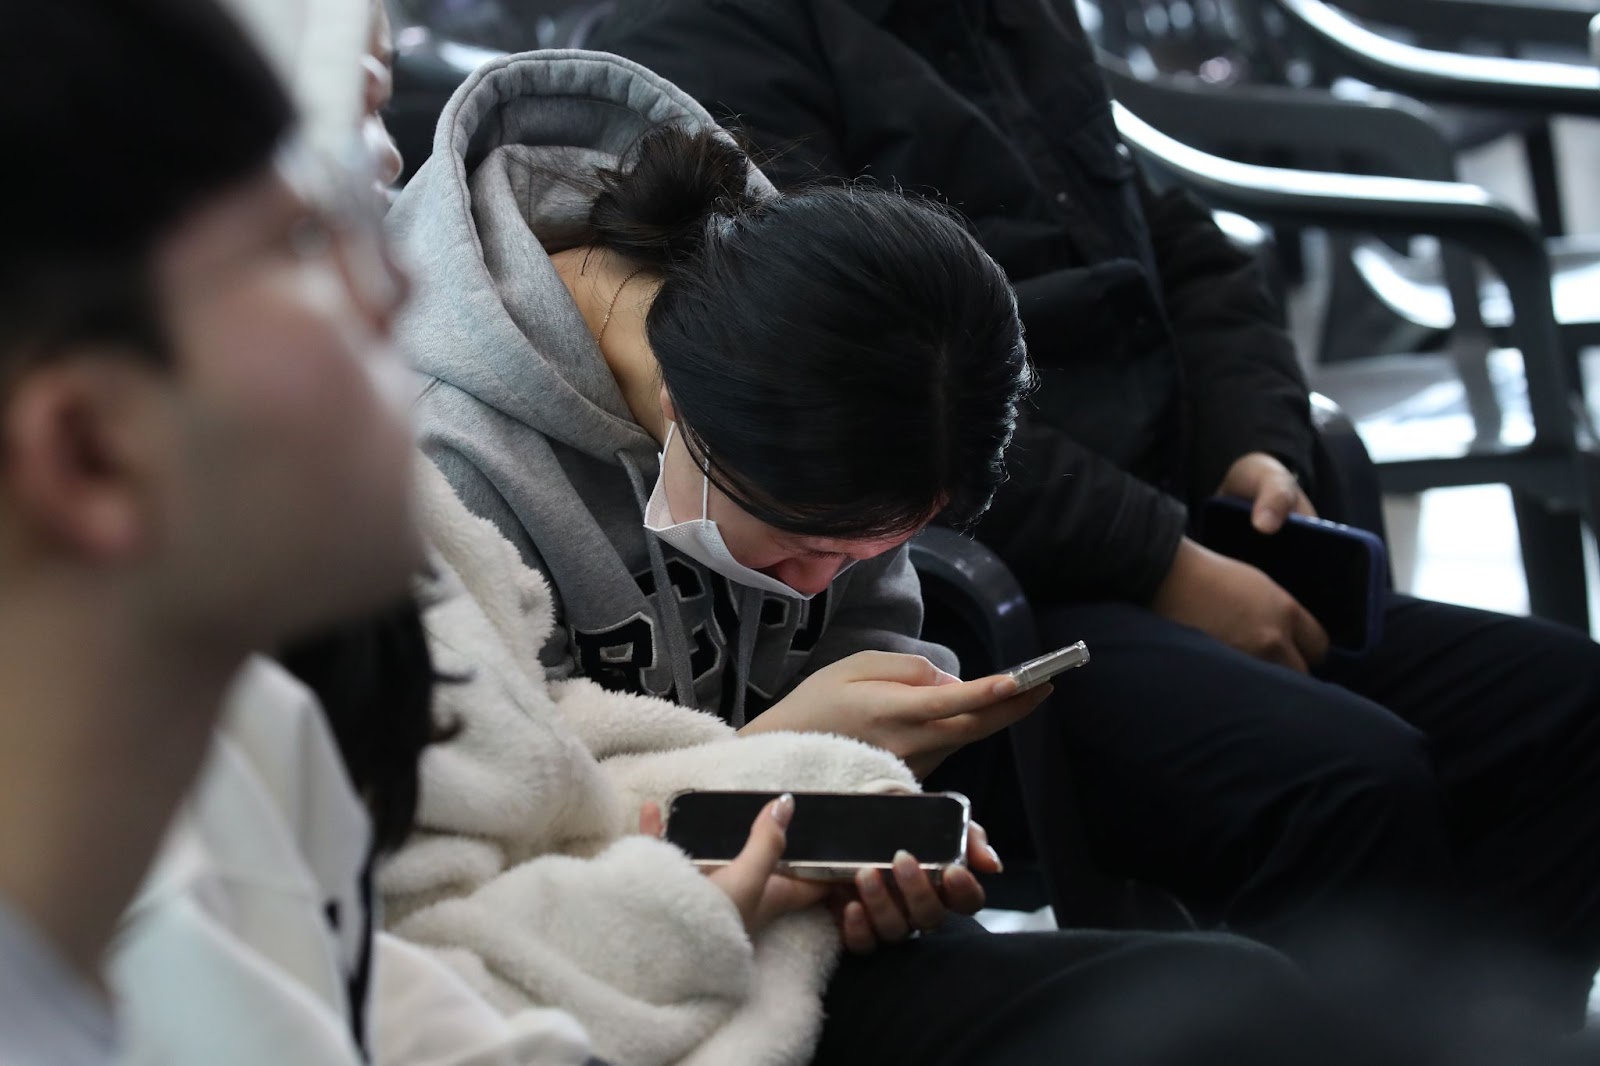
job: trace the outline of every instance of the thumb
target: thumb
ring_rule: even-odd
[[[663,833],[663,820],[660,805],[654,802],[647,802],[640,807],[639,826],[641,834],[659,839]]]
[[[1263,534],[1274,534],[1280,530],[1289,515],[1294,509],[1299,496],[1298,485],[1291,480],[1275,478],[1265,484],[1257,496],[1252,511],[1252,524],[1257,531]]]
[[[786,848],[786,830],[793,817],[795,800],[792,794],[786,793],[764,806],[753,822],[745,846],[725,870],[726,875],[734,880],[739,889],[754,894],[754,899],[759,899],[760,889],[774,872]]]

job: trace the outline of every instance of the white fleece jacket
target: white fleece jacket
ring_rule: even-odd
[[[814,790],[912,790],[916,781],[899,759],[854,740],[819,735],[773,734],[742,738],[713,716],[655,699],[608,692],[585,679],[547,683],[538,656],[554,618],[549,588],[490,523],[471,515],[431,466],[423,475],[424,528],[436,552],[442,596],[426,613],[427,627],[439,670],[462,681],[441,687],[437,713],[461,724],[459,735],[425,755],[419,831],[379,875],[391,931],[437,953],[501,1010],[555,1007],[571,1012],[591,1034],[596,1054],[621,1066],[793,1066],[808,1061],[820,1028],[820,998],[839,951],[832,919],[821,910],[788,916],[751,943],[731,902],[674,847],[636,834],[639,805],[691,787]]]

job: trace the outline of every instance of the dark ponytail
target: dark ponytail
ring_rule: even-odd
[[[707,462],[711,481],[754,517],[788,533],[831,538],[864,538],[908,532],[943,507],[946,522],[965,526],[983,513],[1004,476],[1003,455],[1015,426],[1018,402],[1032,382],[1011,284],[952,211],[934,202],[862,184],[806,187],[764,197],[749,194],[750,160],[723,131],[666,126],[648,131],[616,167],[597,173],[589,243],[659,274],[662,283],[646,315],[646,335],[679,415],[683,437]]]
[[[689,130],[679,126],[654,127],[641,138],[624,168],[600,170],[596,176],[599,189],[588,218],[598,245],[645,266],[662,269],[690,260],[702,249],[716,217],[731,217],[755,203],[746,191],[750,168],[749,158],[727,136]]]

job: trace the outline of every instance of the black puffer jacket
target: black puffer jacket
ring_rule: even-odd
[[[1185,504],[1214,493],[1230,463],[1249,451],[1266,451],[1309,477],[1313,439],[1305,382],[1252,261],[1231,246],[1201,207],[1186,195],[1151,193],[1117,138],[1103,85],[1071,0],[622,0],[590,45],[635,59],[673,81],[745,131],[770,158],[765,168],[781,185],[823,176],[865,176],[942,196],[971,219],[982,241],[1014,281],[1042,385],[1010,456],[1011,479],[976,532],[1011,564],[1036,600],[1115,598],[1146,602],[1165,576],[1186,523]]]

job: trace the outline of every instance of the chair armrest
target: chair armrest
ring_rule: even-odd
[[[1098,59],[1113,97],[1165,134],[1208,152],[1230,155],[1239,151],[1289,153],[1308,160],[1326,160],[1347,155],[1374,172],[1393,176],[1454,181],[1456,153],[1436,124],[1432,110],[1412,99],[1378,92],[1363,100],[1345,99],[1323,90],[1244,84],[1219,88],[1166,76],[1147,79],[1135,76],[1126,63],[1102,52]]]
[[[1328,60],[1351,75],[1387,89],[1412,94],[1426,100],[1480,107],[1506,108],[1579,115],[1600,115],[1600,69],[1586,65],[1451,53],[1411,46],[1367,29],[1321,0],[1260,0],[1276,6]],[[1586,47],[1588,39],[1581,33],[1571,43],[1577,50]]]
[[[1408,0],[1399,4],[1375,0],[1343,0],[1343,6],[1358,18],[1427,35],[1455,40],[1486,39],[1509,45],[1554,45],[1582,51],[1586,46],[1589,23],[1597,12],[1590,0],[1425,0]]]
[[[1000,670],[1040,654],[1034,614],[1019,582],[998,555],[980,543],[947,527],[929,526],[909,542],[910,559],[923,583],[925,595],[936,596],[974,630]]]
[[[1536,439],[1534,448],[1570,449],[1574,432],[1567,402],[1567,386],[1551,302],[1549,262],[1541,236],[1529,222],[1476,186],[1451,182],[1335,174],[1257,166],[1209,155],[1159,132],[1115,101],[1112,108],[1120,135],[1146,162],[1164,171],[1216,207],[1278,223],[1401,237],[1429,234],[1459,244],[1484,258],[1505,283],[1514,311],[1513,337],[1523,356]]]

